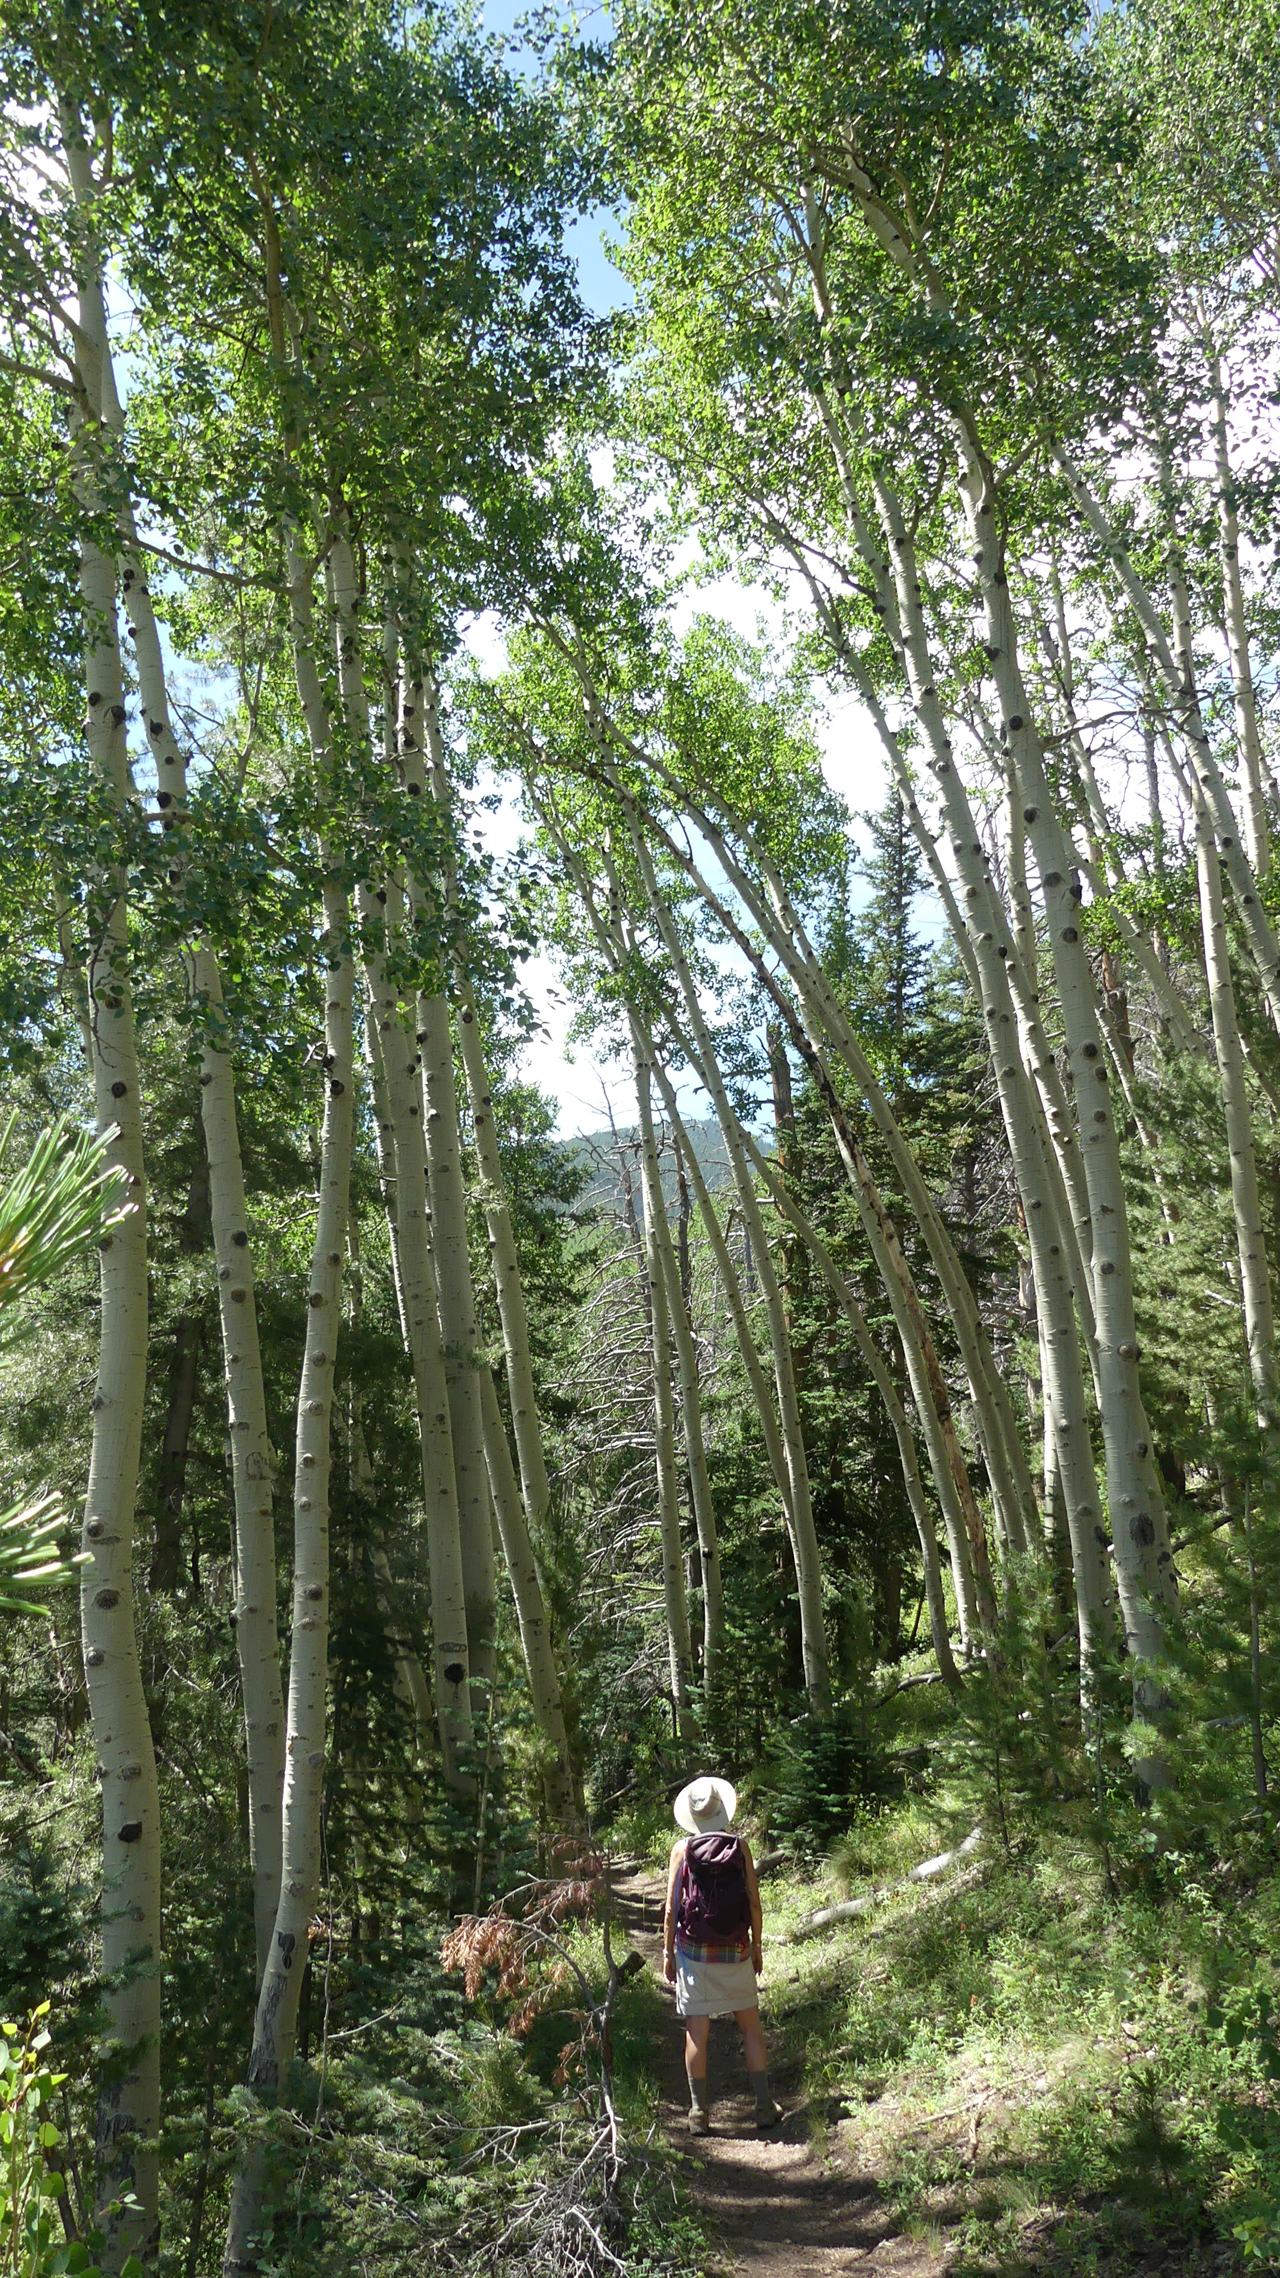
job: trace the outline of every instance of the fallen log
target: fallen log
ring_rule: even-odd
[[[862,1896],[820,1909],[802,1918],[789,1933],[788,1942],[796,1942],[844,1921],[854,1919],[882,1904],[912,1885],[933,1880],[972,1855],[979,1849],[983,1839],[982,1827],[977,1825],[957,1847],[920,1862],[902,1878]]]

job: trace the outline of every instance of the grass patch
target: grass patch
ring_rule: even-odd
[[[1280,1900],[1273,1877],[1244,1888],[1226,1873],[1169,1861],[1162,1892],[1109,1897],[1094,1856],[1068,1839],[1047,1835],[1015,1857],[979,1854],[940,1886],[914,1886],[859,1919],[802,1944],[786,1944],[786,1932],[824,1897],[811,1878],[768,1887],[765,1996],[776,2053],[849,2167],[875,2177],[900,2229],[920,2238],[941,2227],[956,2272],[1124,2270],[1155,2251],[1180,2270],[1244,2262],[1280,2267],[1280,2117],[1274,2106],[1280,2051],[1268,2010],[1280,1947]],[[867,1810],[835,1848],[822,1877],[831,1897],[882,1887],[955,1838],[956,1819],[915,1800],[893,1810]]]

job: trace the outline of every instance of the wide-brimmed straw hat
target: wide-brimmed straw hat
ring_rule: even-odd
[[[735,1789],[728,1781],[714,1776],[702,1776],[687,1784],[675,1800],[673,1808],[676,1824],[694,1836],[730,1829],[736,1811],[737,1797]]]

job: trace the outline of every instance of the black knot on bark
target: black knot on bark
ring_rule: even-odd
[[[445,1666],[443,1674],[447,1682],[453,1686],[462,1683],[466,1674],[464,1666],[459,1662],[454,1662]]]
[[[111,1094],[113,1098],[120,1099],[127,1095],[127,1086],[123,1081],[117,1080],[111,1085]]]
[[[345,1087],[341,1081],[337,1080],[331,1080],[330,1087],[331,1096],[339,1096],[343,1094]]]
[[[1008,725],[1010,731],[1015,732],[1020,731],[1024,724],[1022,716],[1018,715],[1014,715],[1009,718]]]
[[[143,1832],[143,1823],[139,1820],[124,1823],[119,1830],[119,1840],[123,1843],[133,1843],[140,1840]]]

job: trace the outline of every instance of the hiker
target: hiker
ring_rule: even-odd
[[[706,1776],[687,1784],[674,1803],[674,1818],[687,1835],[671,1848],[664,1928],[664,1976],[675,1989],[677,2014],[685,2021],[686,2068],[691,2100],[689,2131],[705,2136],[711,2127],[707,2079],[710,2018],[731,2012],[741,2032],[760,2132],[773,2128],[782,2116],[769,2091],[766,2052],[755,1981],[762,1969],[762,1914],[757,1879],[749,1845],[732,1827],[737,1801],[736,1790],[725,1780]]]

